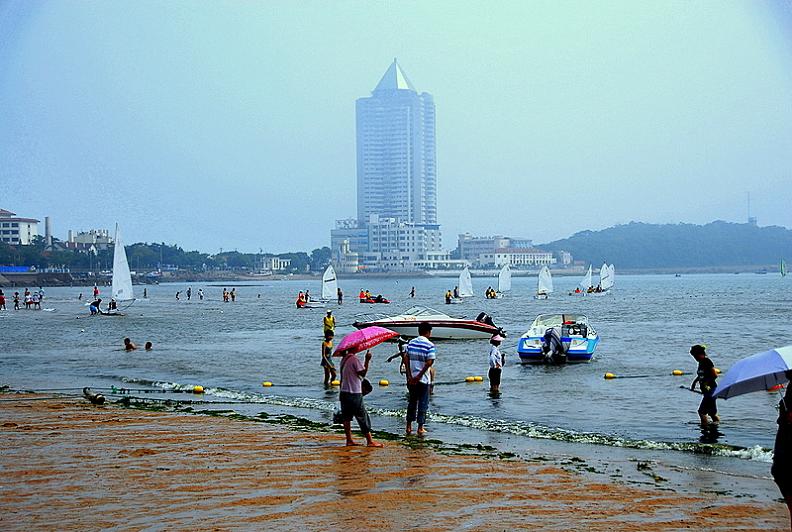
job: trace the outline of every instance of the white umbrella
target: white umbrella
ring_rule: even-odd
[[[788,382],[786,372],[792,369],[792,345],[758,353],[738,361],[728,371],[714,393],[714,397],[726,399],[739,395],[756,391],[765,391],[777,385]]]

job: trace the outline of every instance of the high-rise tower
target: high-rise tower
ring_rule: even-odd
[[[395,59],[370,95],[356,101],[357,154],[357,216],[361,225],[367,224],[373,214],[383,218],[394,218],[401,222],[420,224],[437,224],[436,166],[435,143],[435,107],[432,96],[427,93],[418,93]]]

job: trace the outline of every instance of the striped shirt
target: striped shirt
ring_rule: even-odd
[[[434,344],[426,338],[422,336],[418,336],[412,340],[407,344],[407,350],[410,366],[410,371],[411,375],[416,376],[423,368],[427,361],[436,359],[436,349]],[[430,385],[430,378],[429,371],[426,371],[419,381]]]

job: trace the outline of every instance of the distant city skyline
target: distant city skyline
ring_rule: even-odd
[[[396,56],[412,82],[436,99],[437,208],[447,250],[454,247],[457,233],[522,236],[541,243],[634,220],[652,223],[746,221],[746,193],[760,225],[792,225],[792,2],[671,2],[646,4],[620,0],[598,2],[472,2],[311,4],[275,1],[264,3],[53,2],[1,1],[0,7],[0,207],[38,220],[50,215],[55,237],[65,238],[67,230],[122,227],[127,241],[169,242],[189,249],[281,252],[325,246],[334,220],[356,215],[355,103]]]

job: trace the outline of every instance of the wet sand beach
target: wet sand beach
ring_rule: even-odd
[[[94,406],[78,399],[31,400],[36,396],[0,395],[0,488],[0,528],[5,530],[42,529],[95,529],[113,527],[136,530],[151,527],[218,529],[321,529],[342,527],[356,530],[421,528],[433,530],[472,529],[502,530],[520,528],[562,530],[784,530],[789,521],[783,504],[763,504],[716,496],[682,496],[672,491],[592,479],[550,463],[500,459],[483,456],[451,455],[428,448],[412,448],[400,442],[387,442],[384,450],[342,446],[343,435],[299,431],[279,425],[184,413],[147,411],[114,406]]]

